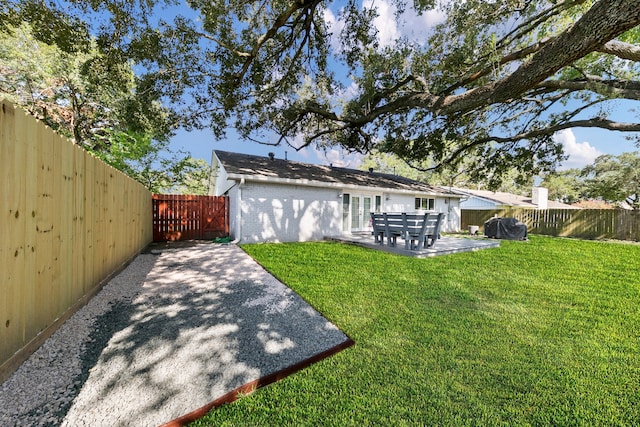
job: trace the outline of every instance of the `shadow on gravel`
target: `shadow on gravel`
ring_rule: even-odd
[[[0,384],[0,425],[23,426],[55,426],[60,425],[73,402],[90,376],[90,371],[98,361],[101,353],[113,335],[127,325],[132,312],[131,302],[141,290],[146,277],[152,270],[157,257],[141,256],[134,260],[87,303],[62,324],[60,328],[35,351],[6,382]]]
[[[102,326],[96,333],[96,344],[104,342],[100,355],[87,354],[86,367],[92,367],[83,389],[66,417],[68,425],[90,425],[96,422],[103,425],[159,425],[195,410],[238,387],[291,366],[348,340],[346,336],[320,315],[296,294],[267,273],[236,246],[199,245],[191,248],[163,252],[148,276],[142,292],[130,305],[117,304],[96,323]]]

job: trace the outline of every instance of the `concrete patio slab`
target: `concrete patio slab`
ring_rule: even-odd
[[[433,247],[419,250],[406,250],[403,239],[398,239],[398,243],[395,247],[389,246],[386,243],[382,244],[375,243],[374,238],[370,233],[354,233],[336,236],[326,236],[325,240],[337,241],[392,253],[400,255],[418,258],[423,258],[464,252],[468,252],[499,247],[501,241],[475,237],[453,237],[447,236],[437,240]]]

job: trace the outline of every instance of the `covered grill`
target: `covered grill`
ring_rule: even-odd
[[[514,218],[492,218],[484,223],[484,232],[485,236],[492,238],[512,240],[527,240],[527,225]]]

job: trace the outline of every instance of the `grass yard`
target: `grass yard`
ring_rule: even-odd
[[[414,259],[337,243],[265,244],[249,245],[242,248],[356,341],[353,347],[226,406],[220,407],[193,425],[203,426],[290,425],[326,426],[479,425],[565,425],[605,426],[640,425],[640,245],[595,242],[532,236],[528,242],[502,241],[502,248],[426,259]]]

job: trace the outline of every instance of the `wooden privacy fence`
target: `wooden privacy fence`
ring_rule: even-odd
[[[7,376],[61,324],[94,294],[105,280],[144,248],[152,239],[151,195],[143,186],[97,159],[8,102],[1,102],[0,110],[0,381]]]
[[[542,210],[518,208],[511,209],[483,210],[462,210],[461,219],[461,227],[466,230],[469,225],[479,225],[482,229],[483,223],[494,216],[515,218],[526,224],[529,232],[539,234],[555,236],[573,237],[587,239],[610,239],[640,241],[640,213],[628,210],[578,209],[552,209]]]
[[[220,238],[229,236],[229,207],[228,198],[224,196],[169,195],[153,194],[153,239],[155,243],[170,240],[191,240]]]

